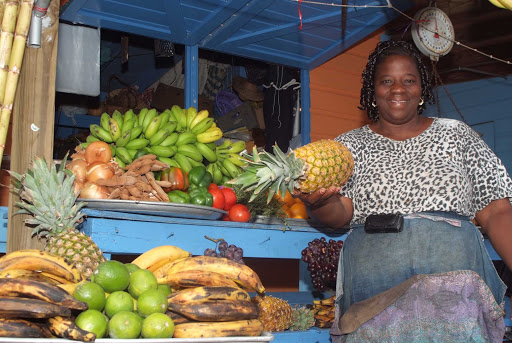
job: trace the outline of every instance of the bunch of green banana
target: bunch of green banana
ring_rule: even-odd
[[[240,154],[240,153],[246,149],[246,143],[243,141],[239,141],[233,142],[226,138],[215,150],[216,157],[217,157],[215,161],[210,161],[210,163],[207,167],[207,170],[213,175],[213,183],[218,184],[222,184],[236,177],[242,172],[242,168],[248,164]]]
[[[159,160],[171,166],[179,167],[188,172],[192,167],[203,164],[205,158],[210,164],[217,160],[214,142],[222,137],[222,131],[217,127],[213,118],[209,117],[208,111],[204,110],[198,112],[194,107],[183,109],[176,105],[160,113],[155,109],[143,108],[137,116],[131,109],[123,115],[117,110],[111,116],[104,112],[100,118],[100,125],[94,124],[90,126],[91,135],[87,137],[86,144],[97,140],[101,140],[110,143],[114,156],[121,167],[131,163],[135,159],[147,154],[156,154]]]

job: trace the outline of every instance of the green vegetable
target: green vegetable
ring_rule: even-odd
[[[196,166],[191,169],[188,174],[189,184],[207,188],[212,182],[213,177],[212,177],[211,173],[207,171],[206,167],[203,165],[199,166]]]
[[[191,197],[190,202],[191,204],[211,207],[213,204],[213,198],[212,194],[209,193],[207,187],[204,187],[193,184],[189,185],[188,193]]]
[[[178,190],[174,190],[167,193],[169,197],[169,201],[173,203],[177,203],[186,204],[191,203],[191,195],[185,192]]]

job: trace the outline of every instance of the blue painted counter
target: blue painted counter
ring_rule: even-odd
[[[87,216],[81,229],[93,239],[106,255],[113,254],[139,254],[157,246],[166,244],[179,246],[195,255],[202,254],[209,243],[204,237],[225,238],[229,243],[244,247],[244,256],[251,257],[284,258],[299,259],[301,252],[312,239],[323,237],[327,239],[344,240],[347,232],[332,233],[327,229],[309,226],[305,221],[304,225],[287,226],[277,221],[271,224],[239,223],[214,220],[196,220],[157,216],[151,216],[118,212],[83,209]],[[313,328],[309,330],[293,332],[288,331],[273,333],[275,337],[274,341],[280,343],[316,343],[330,342],[328,329]],[[313,298],[309,282],[304,281],[310,277],[305,268],[301,268],[299,292],[290,292],[270,293],[288,301],[291,305],[312,303]],[[7,208],[0,206],[0,252],[5,252],[7,224]],[[506,326],[512,326],[510,298],[506,298],[507,314],[505,320]],[[487,239],[486,246],[492,259],[500,259]]]

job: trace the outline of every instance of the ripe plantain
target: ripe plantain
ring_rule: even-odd
[[[41,300],[17,297],[0,297],[0,318],[48,318],[56,316],[70,316],[71,312],[70,308],[46,302]]]
[[[47,282],[53,284],[57,284],[62,283],[55,280],[52,276],[52,278],[47,276],[48,274],[33,270],[19,269],[11,269],[9,270],[4,270],[0,271],[0,278],[20,278],[34,280]],[[51,273],[50,275],[54,276]]]
[[[263,331],[263,325],[260,320],[256,319],[244,320],[220,322],[196,322],[179,324],[175,325],[174,338],[196,338],[219,337],[248,336],[260,336]]]
[[[181,290],[173,293],[168,296],[168,303],[181,304],[188,304],[194,302],[200,302],[208,300],[241,300],[250,301],[250,296],[246,291],[238,287],[226,286],[204,286],[202,287],[197,287]]]
[[[76,282],[81,281],[82,277],[78,269],[72,266],[67,260],[62,257],[46,252],[35,249],[24,249],[12,252],[0,258],[0,270],[23,269],[40,271],[49,273],[72,282]]]
[[[53,334],[58,337],[80,341],[87,342],[96,340],[96,334],[84,330],[78,327],[71,318],[65,318],[61,316],[57,316],[48,319],[47,322],[48,327]]]
[[[0,280],[0,297],[20,297],[36,299],[77,310],[87,310],[87,303],[79,301],[70,295],[69,293],[55,285],[44,282],[26,279],[14,279],[4,278]]]
[[[171,311],[179,314],[193,320],[207,322],[209,321],[214,322],[241,320],[254,319],[258,318],[259,312],[258,306],[251,301],[241,300],[206,300],[204,301],[198,301],[190,302],[185,304],[169,303],[167,308]]]
[[[223,258],[207,256],[194,256],[186,259],[175,265],[169,270],[168,274],[172,274],[176,272],[191,270],[200,270],[208,272],[215,272],[223,274],[245,289],[251,291],[255,291],[259,293],[264,293],[265,289],[261,282],[258,275],[248,266]]]
[[[171,265],[167,271],[167,275],[161,278],[157,278],[159,284],[168,284],[172,288],[184,288],[204,286],[226,286],[237,287],[237,284],[233,280],[222,274],[213,271],[193,270],[188,270],[169,273],[168,271],[172,267]]]
[[[52,337],[51,333],[47,331],[45,327],[36,323],[24,319],[14,318],[0,318],[0,337],[27,338],[48,338]]]
[[[178,259],[182,259],[191,256],[189,252],[182,249],[178,247],[170,245],[163,245],[151,249],[142,254],[131,262],[143,269],[147,269],[153,271],[157,269],[167,263]]]

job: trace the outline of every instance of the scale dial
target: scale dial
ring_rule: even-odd
[[[412,37],[415,44],[422,53],[437,61],[439,57],[448,54],[454,45],[454,28],[448,15],[441,10],[435,7],[428,7],[421,10],[415,15],[412,32]]]

